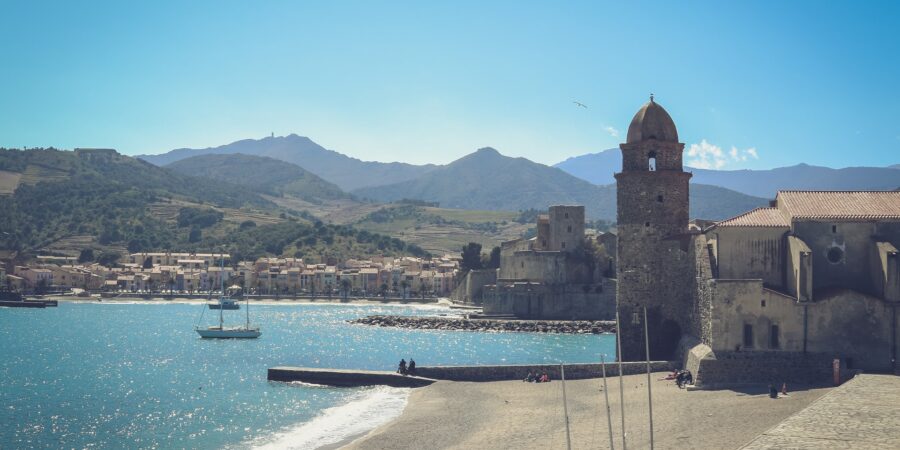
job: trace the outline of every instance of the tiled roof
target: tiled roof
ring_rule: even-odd
[[[781,212],[776,208],[757,208],[750,211],[723,221],[716,223],[715,227],[789,227],[790,224]]]
[[[900,219],[900,191],[779,191],[776,198],[778,206],[783,210],[793,219],[859,219],[863,220],[880,219]]]

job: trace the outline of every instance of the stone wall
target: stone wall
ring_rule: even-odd
[[[893,370],[894,351],[900,344],[900,337],[897,332],[898,304],[847,289],[833,289],[821,295],[813,302],[799,302],[784,294],[764,288],[761,280],[715,280],[715,298],[712,310],[712,331],[714,338],[711,346],[715,353],[752,350],[752,354],[802,352],[825,353],[849,363],[850,367],[870,370]],[[745,341],[745,327],[749,327],[750,346]]]
[[[784,285],[783,275],[784,271],[785,234],[790,231],[788,226],[782,227],[717,227],[713,233],[716,237],[718,252],[716,258],[720,267],[719,276],[728,279],[763,279],[766,285],[780,287]]]
[[[416,375],[422,377],[443,380],[476,382],[483,381],[519,380],[524,379],[529,371],[546,371],[552,380],[560,380],[559,365],[536,365],[473,366],[423,366],[417,367]],[[598,378],[602,377],[602,364],[565,364],[566,380]],[[623,374],[627,375],[645,373],[647,368],[646,362],[622,362]],[[656,372],[663,371],[670,372],[679,367],[679,363],[672,361],[651,361],[651,371]],[[606,376],[618,376],[618,364],[610,361],[606,366]]]
[[[549,211],[549,236],[548,249],[554,251],[574,251],[583,244],[584,238],[585,210],[583,206],[550,206]]]
[[[772,384],[780,388],[782,383],[819,384],[827,384],[833,381],[832,365],[833,355],[820,353],[782,352],[717,352],[714,354],[710,353],[699,360],[698,369],[693,371],[695,384],[700,386],[711,387],[718,385],[753,383]]]
[[[545,284],[521,282],[511,283],[500,282],[495,285],[486,287],[484,293],[483,309],[485,314],[514,315],[519,318],[528,319],[573,320],[613,320],[615,315],[615,303],[616,279],[602,279],[598,282],[583,284]]]
[[[470,270],[456,288],[451,293],[450,297],[454,302],[472,304],[482,304],[483,298],[484,286],[496,283],[497,279],[497,269],[486,269],[484,270]]]

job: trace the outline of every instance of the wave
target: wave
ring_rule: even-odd
[[[280,432],[265,438],[260,442],[252,444],[252,448],[268,450],[297,449],[316,449],[340,443],[349,443],[351,439],[362,435],[398,417],[405,407],[410,393],[409,388],[395,388],[382,386],[362,391],[352,397],[349,403],[326,409],[315,418],[286,431]]]

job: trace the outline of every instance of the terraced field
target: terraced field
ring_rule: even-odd
[[[19,184],[22,176],[22,174],[20,173],[0,170],[0,195],[11,195],[15,191]]]

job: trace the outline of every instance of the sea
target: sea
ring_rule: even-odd
[[[344,443],[398,417],[406,404],[410,389],[382,387],[336,388],[297,383],[267,382],[267,368],[285,365],[326,368],[395,370],[400,359],[415,359],[417,365],[470,365],[598,362],[601,354],[615,355],[614,336],[393,329],[350,324],[348,320],[373,314],[424,315],[453,315],[453,311],[443,306],[412,306],[291,303],[250,304],[251,321],[261,326],[263,335],[256,340],[211,340],[199,338],[192,328],[199,323],[205,325],[218,320],[217,312],[195,303],[137,301],[132,303],[90,302],[61,302],[56,309],[0,308],[0,448],[229,448],[316,449]],[[224,311],[226,324],[243,322],[245,311]]]

